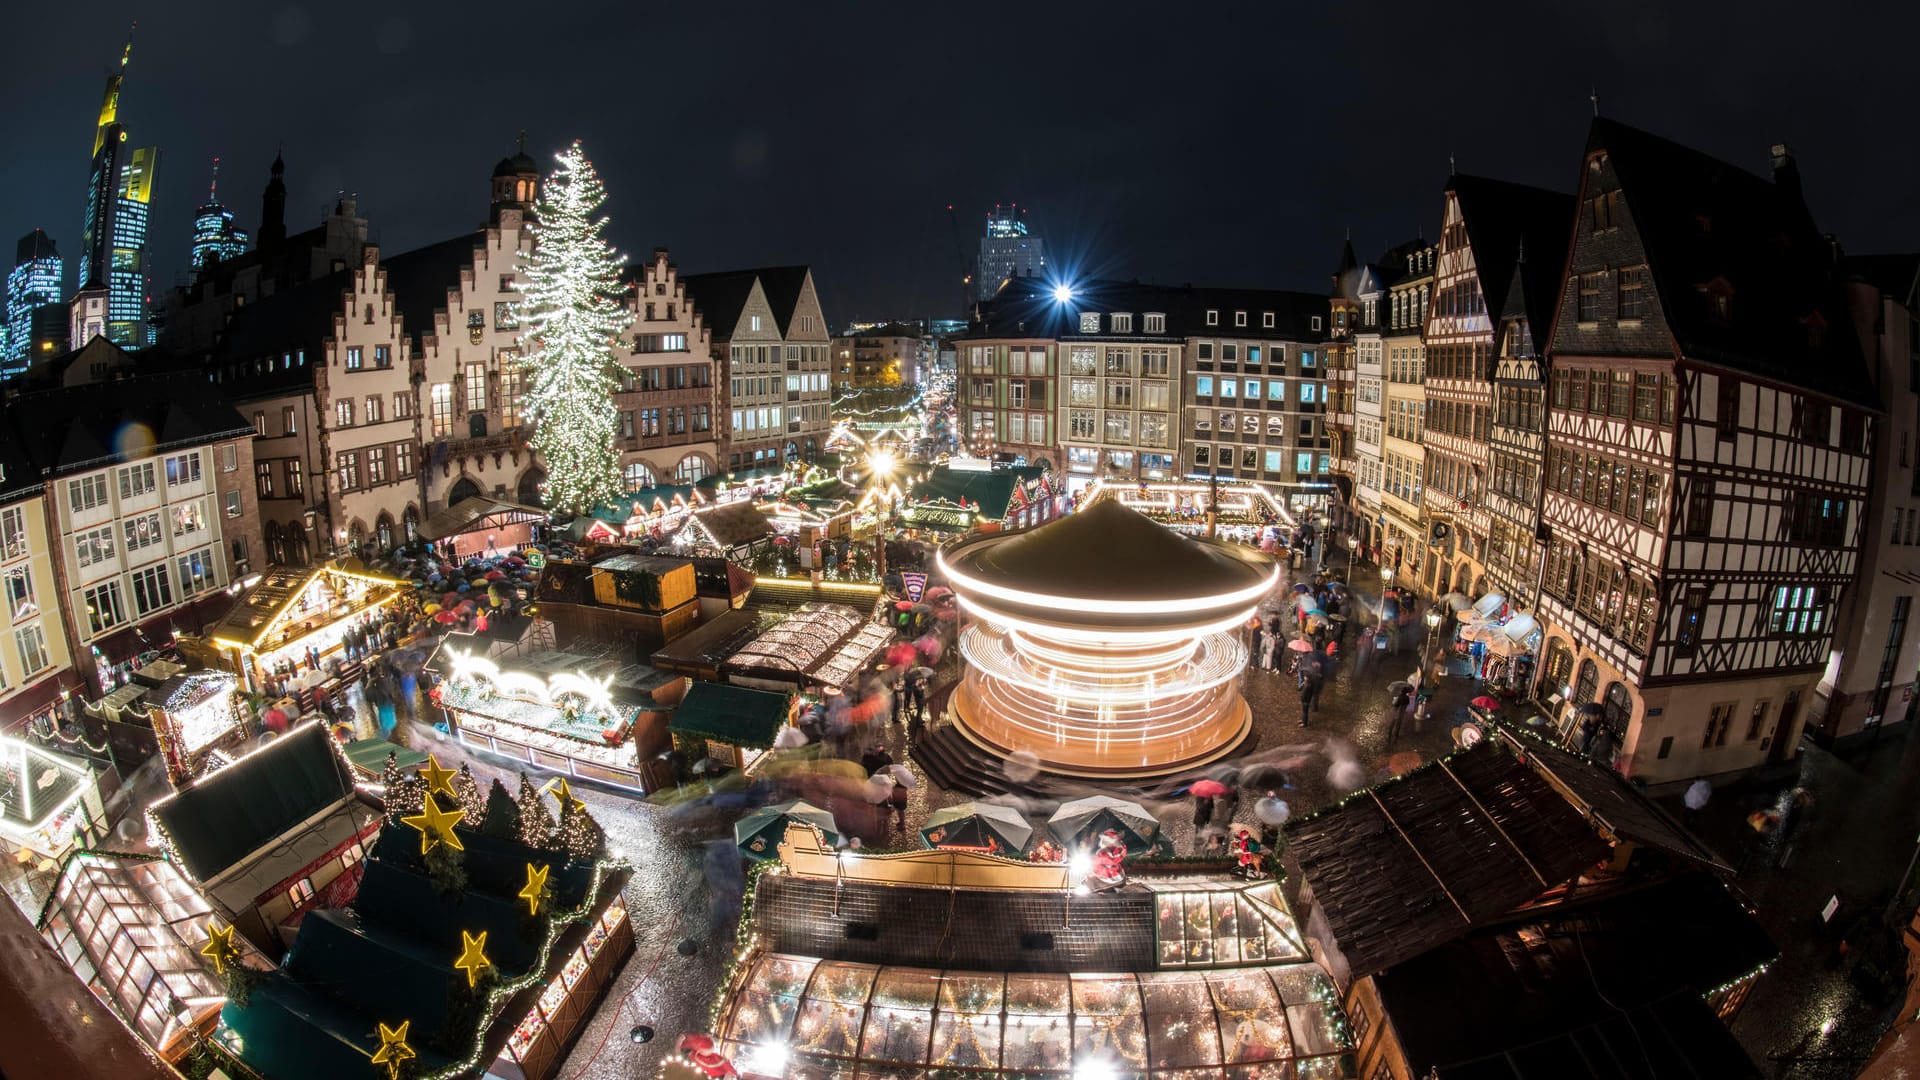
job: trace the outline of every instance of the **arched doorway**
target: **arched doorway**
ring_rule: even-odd
[[[1616,742],[1628,729],[1633,708],[1632,697],[1621,682],[1611,682],[1607,687],[1602,701],[1604,721],[1609,729],[1616,737]]]
[[[521,478],[517,487],[516,500],[523,505],[539,507],[544,505],[541,487],[547,478],[543,470],[536,467],[527,471]]]
[[[799,456],[800,452],[798,444],[790,439],[786,444],[784,452],[784,460],[789,461],[796,460]]]
[[[1593,702],[1598,688],[1598,675],[1597,666],[1591,658],[1580,663],[1579,675],[1573,692],[1572,703],[1577,706]]]
[[[678,462],[675,469],[675,483],[680,484],[693,484],[705,478],[710,470],[710,465],[705,456],[697,453],[689,453]]]
[[[1052,471],[1053,467],[1050,461],[1047,457],[1043,456],[1035,459],[1034,463],[1038,468],[1048,471]]]
[[[1473,599],[1477,599],[1477,595],[1469,593],[1469,588],[1471,573],[1471,568],[1469,564],[1463,561],[1456,567],[1451,591],[1467,594]]]
[[[1574,655],[1568,642],[1561,639],[1554,639],[1548,645],[1539,683],[1536,690],[1536,697],[1543,700],[1554,695],[1563,693],[1563,688],[1570,686],[1574,664]]]
[[[482,494],[482,490],[476,481],[467,476],[462,476],[449,490],[446,501],[449,506],[456,504],[466,498],[477,497]]]
[[[810,436],[805,439],[805,461],[812,462],[818,457],[818,443],[816,438]]]
[[[402,522],[405,537],[408,543],[418,539],[418,530],[420,519],[418,508],[410,503],[404,511]]]
[[[623,481],[626,492],[631,493],[656,487],[657,481],[652,469],[644,461],[633,461],[623,467]]]

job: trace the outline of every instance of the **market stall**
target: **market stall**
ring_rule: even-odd
[[[420,537],[432,543],[439,552],[457,560],[509,552],[536,541],[538,527],[546,520],[546,513],[537,508],[486,497],[473,496],[431,513],[419,530]]]
[[[1542,637],[1541,625],[1533,615],[1516,612],[1499,593],[1490,593],[1457,614],[1453,646],[1455,654],[1468,660],[1475,677],[1486,683],[1490,690],[1505,696],[1519,696],[1530,686]]]
[[[676,749],[692,763],[708,757],[726,766],[749,769],[773,746],[776,733],[792,719],[793,695],[715,683],[694,682],[667,724]]]
[[[89,716],[117,724],[150,729],[156,749],[164,763],[169,781],[176,786],[184,784],[207,764],[210,755],[217,750],[237,746],[246,735],[246,712],[235,696],[240,682],[233,674],[221,670],[173,673],[154,687],[136,679],[86,707]]]
[[[733,652],[720,666],[721,674],[732,684],[784,691],[798,686],[844,686],[894,639],[891,628],[872,621],[855,608],[833,603],[808,603]]]
[[[357,559],[337,559],[315,569],[271,570],[241,596],[229,614],[208,633],[252,693],[302,695],[302,711],[312,708],[311,691],[328,689],[341,674],[352,674],[346,643],[376,622],[382,610],[399,599],[409,582],[369,569]]]
[[[615,699],[611,676],[596,677],[572,670],[543,676],[524,671],[509,671],[483,657],[451,649],[444,652],[446,679],[432,692],[433,698],[446,712],[453,732],[465,743],[541,768],[641,795],[653,789],[640,765],[665,749],[665,728],[657,714],[634,702]]]
[[[0,839],[15,848],[47,858],[58,858],[66,854],[76,843],[76,834],[85,824],[106,822],[92,767],[85,763],[17,738],[0,737]]]

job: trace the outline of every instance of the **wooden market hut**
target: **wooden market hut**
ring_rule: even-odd
[[[684,699],[671,715],[668,726],[675,748],[691,763],[707,757],[739,768],[773,746],[774,737],[791,716],[793,699],[792,694],[707,682],[694,682],[688,689]]]
[[[490,552],[505,553],[537,539],[536,530],[546,519],[546,512],[538,508],[483,496],[472,496],[430,513],[418,532],[421,538],[435,543],[437,549],[451,556],[455,561],[486,556]]]

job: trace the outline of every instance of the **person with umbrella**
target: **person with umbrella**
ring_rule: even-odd
[[[1236,783],[1218,782],[1222,790],[1214,797],[1215,803],[1214,816],[1217,822],[1230,828],[1233,824],[1239,809],[1241,797],[1240,789]]]
[[[1310,714],[1317,697],[1323,686],[1324,680],[1319,664],[1311,660],[1310,654],[1302,659],[1299,690],[1302,713],[1301,726],[1305,729],[1309,724]]]
[[[1386,731],[1386,739],[1389,744],[1398,738],[1403,720],[1412,704],[1414,693],[1412,683],[1402,680],[1390,683],[1387,688],[1388,698],[1385,714],[1383,718]]]
[[[928,684],[934,674],[934,668],[922,666],[910,669],[905,682],[905,689],[908,702],[909,729],[920,726],[925,709]]]

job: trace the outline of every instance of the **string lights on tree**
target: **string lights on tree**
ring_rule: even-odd
[[[626,261],[602,237],[608,219],[594,216],[605,199],[605,189],[578,141],[557,156],[560,165],[541,188],[532,223],[535,245],[522,259],[523,295],[516,313],[523,328],[520,366],[532,378],[527,397],[535,432],[531,443],[547,465],[546,504],[560,513],[585,514],[593,505],[617,502],[624,491],[615,444],[617,415],[612,398],[622,374],[612,347],[633,319],[623,299],[626,289],[619,276]]]

